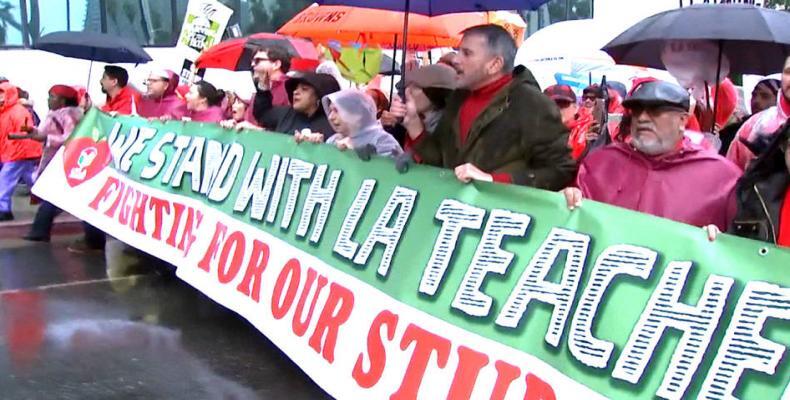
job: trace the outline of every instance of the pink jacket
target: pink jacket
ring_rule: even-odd
[[[50,111],[43,122],[38,129],[39,132],[47,136],[38,170],[35,176],[38,177],[55,155],[59,149],[72,133],[75,128],[83,116],[82,108],[77,107],[64,107],[57,110]]]
[[[167,116],[173,119],[181,119],[186,113],[186,104],[177,96],[176,91],[179,81],[178,75],[171,71],[167,71],[170,76],[168,86],[161,98],[151,98],[144,95],[141,100],[137,111],[140,116],[147,118],[157,118]]]
[[[662,158],[653,158],[637,151],[625,143],[614,143],[588,155],[581,163],[576,183],[586,198],[700,227],[713,224],[725,231],[736,214],[736,184],[742,173],[735,165],[717,154],[703,149],[687,140],[679,152]]]
[[[742,141],[746,141],[750,143],[756,143],[760,141],[767,142],[778,129],[787,120],[790,113],[790,105],[780,91],[778,95],[777,106],[772,107],[754,115],[745,122],[737,133],[736,138],[731,144],[726,157],[745,171],[748,165],[756,156]]]
[[[206,109],[201,111],[187,111],[186,117],[193,121],[198,122],[217,123],[221,122],[224,118],[224,111],[221,107],[217,106],[211,106]]]

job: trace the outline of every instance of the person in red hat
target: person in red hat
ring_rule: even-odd
[[[53,85],[49,91],[48,104],[50,111],[39,128],[29,127],[22,133],[8,136],[12,140],[34,140],[44,143],[43,153],[34,179],[38,177],[73,131],[83,116],[83,112],[79,105],[79,91],[72,87],[64,85]],[[48,241],[54,217],[61,211],[51,204],[45,201],[39,207],[30,232],[24,239],[35,241]]]
[[[18,133],[27,127],[33,126],[32,114],[19,102],[19,93],[17,87],[8,82],[0,83],[0,164],[3,164],[0,168],[0,221],[14,220],[11,208],[11,198],[18,182],[22,181],[32,186],[32,177],[41,156],[42,148],[41,143],[30,139],[13,141],[8,139],[10,134]]]
[[[578,160],[584,153],[587,146],[587,134],[592,127],[595,121],[590,111],[584,107],[580,109],[577,103],[577,98],[571,87],[567,85],[551,85],[543,91],[559,108],[563,123],[571,131],[568,140],[568,144],[571,149],[571,155],[574,160]]]

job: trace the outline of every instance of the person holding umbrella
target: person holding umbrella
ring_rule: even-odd
[[[107,95],[105,106],[100,107],[102,111],[108,113],[115,113],[125,115],[129,115],[134,114],[141,101],[140,93],[128,85],[129,76],[127,71],[119,66],[109,65],[104,67],[104,72],[100,82],[102,92]]]
[[[518,184],[547,189],[560,190],[573,178],[576,167],[567,144],[567,128],[563,125],[559,111],[550,99],[544,96],[531,72],[522,66],[514,69],[516,45],[511,35],[502,27],[488,24],[470,28],[465,31],[455,63],[457,89],[451,94],[435,132],[431,135],[426,133],[426,126],[412,106],[404,120],[415,158],[426,164],[454,169],[458,179],[464,182],[476,180]]]
[[[636,87],[623,104],[631,115],[629,143],[617,141],[586,156],[580,165],[576,186],[563,190],[568,206],[572,210],[581,206],[582,197],[700,227],[714,225],[720,230],[726,230],[735,215],[736,205],[735,186],[742,173],[736,166],[716,153],[706,150],[685,137],[685,127],[689,117],[690,98],[688,92],[678,85],[661,81],[649,81]]]
[[[745,122],[738,132],[727,153],[727,158],[743,169],[747,168],[749,163],[757,156],[763,153],[773,138],[774,133],[787,121],[790,114],[790,56],[785,62],[781,78],[781,85],[775,105],[754,115]]]

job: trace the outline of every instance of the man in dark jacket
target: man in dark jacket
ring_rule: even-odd
[[[293,134],[309,128],[313,133],[321,133],[325,140],[334,134],[333,130],[321,103],[321,99],[326,95],[339,91],[340,87],[335,78],[330,75],[308,72],[300,76],[292,78],[285,82],[285,87],[292,106],[273,106],[271,92],[267,90],[258,90],[253,106],[253,114],[258,124],[265,129],[288,134]]]
[[[567,141],[567,128],[563,125],[558,108],[541,91],[532,74],[524,67],[513,68],[516,46],[511,36],[501,27],[494,25],[480,25],[466,30],[454,65],[458,73],[457,89],[449,98],[442,118],[433,134],[425,134],[425,127],[412,108],[404,120],[409,136],[407,148],[413,151],[417,161],[432,165],[455,169],[456,176],[462,181],[480,180],[519,184],[557,191],[572,180],[575,170],[575,162],[571,159]]]
[[[790,141],[790,125],[785,124],[780,130],[766,152],[754,161],[747,170],[744,176],[738,183],[737,192],[738,209],[734,222],[730,228],[730,232],[739,236],[769,242],[785,247],[790,247],[790,150],[788,145]]]

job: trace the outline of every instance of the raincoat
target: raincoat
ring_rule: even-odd
[[[167,71],[169,76],[168,82],[168,86],[161,98],[154,98],[143,96],[138,107],[138,112],[141,117],[150,118],[157,118],[165,116],[175,119],[181,119],[186,113],[186,107],[184,102],[180,99],[176,93],[176,88],[178,87],[179,79],[178,75],[171,71]]]
[[[324,110],[330,110],[330,104],[336,107],[341,119],[345,122],[349,129],[348,135],[337,133],[333,135],[326,141],[331,145],[344,140],[348,142],[351,148],[358,149],[370,144],[375,148],[378,155],[394,157],[404,152],[396,139],[383,129],[376,117],[376,106],[371,98],[359,90],[348,89],[327,95],[322,100]]]
[[[591,113],[584,108],[580,108],[579,112],[574,120],[565,123],[570,132],[568,140],[568,144],[571,149],[571,155],[574,160],[579,160],[586,150],[587,144],[587,134],[595,121]]]
[[[773,135],[788,118],[790,114],[790,104],[780,91],[778,95],[777,105],[754,115],[745,122],[738,132],[730,147],[726,157],[744,170],[745,170],[749,163],[767,148],[774,136]]]
[[[650,157],[621,142],[616,142],[588,155],[581,163],[576,183],[586,198],[700,227],[712,224],[725,231],[736,213],[736,184],[742,172],[733,164],[719,155],[701,148],[685,139],[679,151],[664,157]]]
[[[121,90],[113,99],[107,96],[105,105],[100,108],[104,112],[116,112],[123,115],[131,115],[136,114],[138,108],[141,102],[141,97],[140,93],[130,86],[124,86]]]
[[[192,121],[198,122],[213,123],[217,123],[221,122],[224,118],[224,110],[219,106],[211,106],[206,109],[199,111],[187,111],[185,117],[189,118]]]
[[[5,94],[5,100],[4,104],[0,109],[0,163],[34,159],[40,158],[42,153],[42,144],[32,139],[12,140],[8,139],[8,135],[21,133],[24,126],[34,126],[32,116],[28,110],[22,105],[19,102],[18,92],[17,88],[8,82],[0,83],[0,88]]]
[[[58,150],[71,134],[76,126],[83,117],[83,112],[81,108],[77,107],[64,107],[59,109],[50,111],[41,125],[38,130],[41,134],[45,134],[46,138],[40,163],[35,176],[38,177],[55,155]]]

